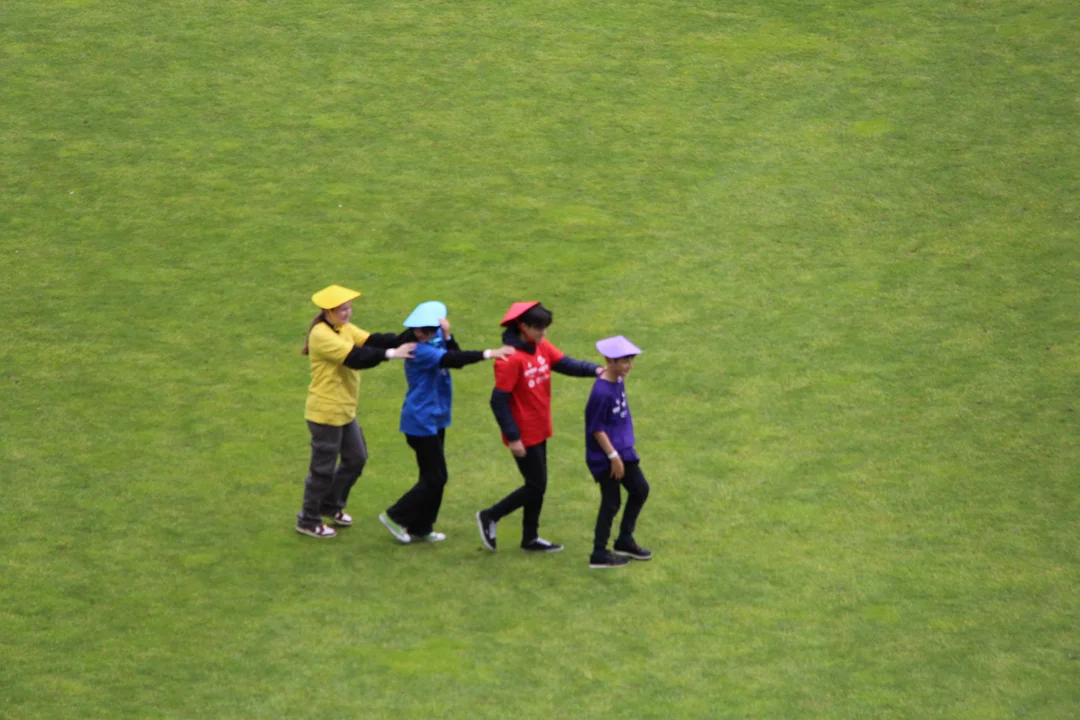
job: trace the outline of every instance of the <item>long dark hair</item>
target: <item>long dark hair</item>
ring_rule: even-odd
[[[317,325],[325,320],[325,310],[320,310],[320,312],[314,317],[309,326],[301,352],[301,354],[305,356],[309,354],[309,339],[311,330]]]

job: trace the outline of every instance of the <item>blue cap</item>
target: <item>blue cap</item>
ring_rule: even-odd
[[[404,326],[410,328],[435,327],[439,327],[439,320],[445,318],[447,314],[447,308],[442,302],[436,301],[429,301],[420,304],[416,307],[404,322]]]

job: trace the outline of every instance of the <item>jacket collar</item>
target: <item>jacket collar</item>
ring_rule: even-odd
[[[507,328],[502,335],[503,344],[509,345],[529,354],[535,354],[537,345],[527,340],[522,339],[517,328]]]

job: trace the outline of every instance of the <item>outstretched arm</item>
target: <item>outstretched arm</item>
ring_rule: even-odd
[[[386,349],[391,348],[396,348],[403,344],[414,340],[411,330],[407,330],[401,334],[385,333],[372,333],[363,344],[365,347]]]
[[[440,367],[449,368],[459,368],[469,364],[489,359],[501,359],[513,354],[516,350],[510,346],[504,346],[497,349],[491,349],[480,351],[462,351],[454,339],[450,338],[447,342],[448,351],[440,358]]]
[[[594,377],[601,373],[603,368],[596,364],[589,361],[575,359],[565,355],[562,358],[552,365],[552,370],[561,374],[578,377]]]
[[[439,362],[440,368],[460,368],[486,359],[485,351],[465,351],[458,349],[456,350],[448,350],[442,357]]]
[[[462,351],[456,339],[456,338],[449,334],[449,324],[447,323],[443,326],[444,334],[444,339],[446,346],[446,352],[441,358],[439,364],[440,368],[460,368],[486,359],[483,351]]]
[[[354,345],[352,349],[341,363],[347,367],[357,370],[371,368],[376,366],[385,360],[393,358],[407,359],[412,357],[412,351],[416,345],[410,343],[398,348],[386,349],[375,347],[370,347],[366,344],[359,346]]]

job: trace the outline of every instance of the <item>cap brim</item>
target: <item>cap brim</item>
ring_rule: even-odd
[[[403,325],[410,328],[431,327],[435,327],[439,325],[439,321],[447,316],[447,308],[442,302],[436,301],[429,301],[418,305],[404,322]]]
[[[333,309],[349,301],[361,296],[360,292],[337,285],[331,285],[319,291],[312,296],[312,302],[322,309]]]
[[[643,351],[622,335],[600,340],[595,345],[597,349],[604,357],[612,359],[637,355]]]
[[[513,303],[501,321],[501,325],[505,326],[514,321],[534,306],[540,305],[540,301],[525,301]]]

